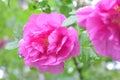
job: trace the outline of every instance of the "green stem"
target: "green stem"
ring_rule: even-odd
[[[80,62],[79,64],[77,60],[75,59],[77,58],[73,58],[74,63],[77,69],[79,76],[79,80],[83,80],[82,73],[81,75],[82,71],[82,70],[80,66]]]
[[[10,0],[8,0],[8,5],[10,8]]]

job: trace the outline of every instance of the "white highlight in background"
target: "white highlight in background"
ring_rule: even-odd
[[[1,68],[0,70],[0,78],[1,80],[4,76],[4,72]]]
[[[114,63],[113,62],[109,62],[106,67],[107,67],[108,70],[113,70],[114,68]]]

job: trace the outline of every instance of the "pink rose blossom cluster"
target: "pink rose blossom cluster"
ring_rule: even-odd
[[[71,27],[67,28],[63,26],[62,25],[63,21],[66,19],[64,15],[55,13],[55,12],[50,13],[52,14],[41,13],[43,14],[34,14],[30,17],[28,22],[27,23],[24,27],[23,37],[20,41],[19,45],[19,53],[22,57],[23,58],[26,65],[28,66],[37,68],[39,71],[40,72],[44,73],[45,72],[50,72],[54,74],[58,74],[62,72],[64,68],[64,62],[69,58],[73,56],[74,57],[76,57],[80,51],[80,47],[78,38],[78,34],[76,30],[75,29]]]
[[[78,10],[76,14],[77,14],[78,18],[78,24],[83,27],[86,28],[87,31],[89,35],[91,41],[95,50],[99,55],[106,56],[110,56],[114,59],[120,61],[120,0],[100,0],[99,2],[94,5],[84,7]]]

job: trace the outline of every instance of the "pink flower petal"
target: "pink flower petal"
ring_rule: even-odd
[[[78,20],[78,24],[83,27],[86,27],[86,24],[87,18],[92,11],[93,11],[92,7],[88,6],[87,7],[79,8],[81,9],[77,10],[76,15],[77,13]]]
[[[80,46],[78,38],[78,35],[76,34],[78,34],[74,28],[70,27],[68,30],[70,37],[75,39],[74,43],[74,47],[71,53],[71,55],[76,56],[80,53]],[[72,38],[72,40],[73,40],[73,39]]]
[[[63,72],[64,67],[64,63],[61,63],[57,65],[53,65],[43,66],[39,66],[38,69],[41,73],[48,72],[55,74],[61,74],[59,73]]]

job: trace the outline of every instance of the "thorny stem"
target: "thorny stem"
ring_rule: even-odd
[[[77,58],[73,58],[74,63],[77,69],[79,76],[79,80],[83,80],[83,78],[81,74],[82,73],[81,70],[82,70],[77,60],[75,59]]]

